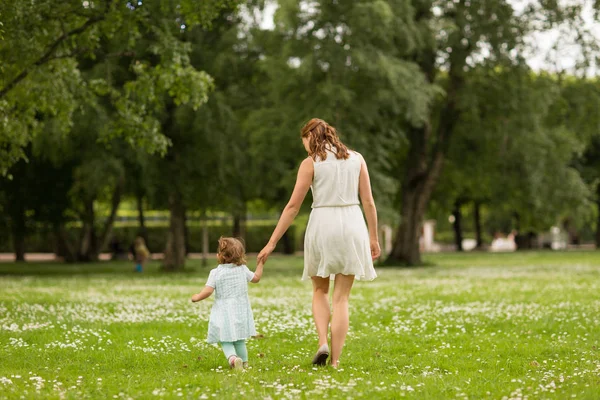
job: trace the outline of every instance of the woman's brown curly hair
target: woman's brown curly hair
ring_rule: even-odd
[[[218,252],[217,257],[219,264],[231,264],[242,265],[246,264],[245,251],[243,243],[239,240],[235,238],[229,237],[221,237],[218,242]]]
[[[349,153],[348,149],[340,140],[337,134],[336,129],[323,120],[317,118],[313,118],[309,122],[305,124],[301,131],[302,138],[308,138],[309,144],[309,156],[313,158],[316,162],[318,156],[322,160],[327,159],[327,149],[334,151],[337,159],[348,159]]]

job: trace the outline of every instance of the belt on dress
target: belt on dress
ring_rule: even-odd
[[[317,205],[319,206],[312,205],[311,207],[312,209],[321,208],[342,208],[355,206],[359,206],[361,204],[359,203],[352,203],[354,204],[349,204],[331,205]]]

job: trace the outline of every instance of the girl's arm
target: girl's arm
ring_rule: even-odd
[[[263,269],[264,263],[260,261],[259,262],[255,271],[253,279],[250,281],[253,283],[257,283],[259,282],[261,278],[263,273]]]
[[[275,248],[276,245],[293,221],[298,213],[306,195],[312,183],[314,172],[314,166],[312,158],[308,157],[301,164],[298,171],[297,180],[291,198],[284,209],[276,227],[268,243],[259,254],[257,258],[259,263],[264,263]]]
[[[214,289],[213,287],[209,286],[205,286],[201,292],[192,296],[192,302],[197,302],[203,300],[207,298],[213,293]]]
[[[361,156],[361,167],[359,179],[359,193],[367,221],[370,240],[370,246],[373,260],[379,257],[381,252],[378,239],[378,225],[376,208],[371,188],[370,180],[367,167],[365,160]]]

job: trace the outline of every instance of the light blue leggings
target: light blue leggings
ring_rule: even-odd
[[[245,340],[239,340],[234,342],[220,342],[227,360],[232,356],[236,356],[241,358],[243,362],[248,362],[248,354]]]

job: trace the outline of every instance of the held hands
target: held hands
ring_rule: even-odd
[[[269,243],[261,250],[257,257],[257,264],[265,264],[270,254],[274,251],[276,245]]]
[[[376,239],[371,239],[370,242],[370,247],[372,259],[375,260],[380,257],[381,251],[380,246],[378,240]]]

